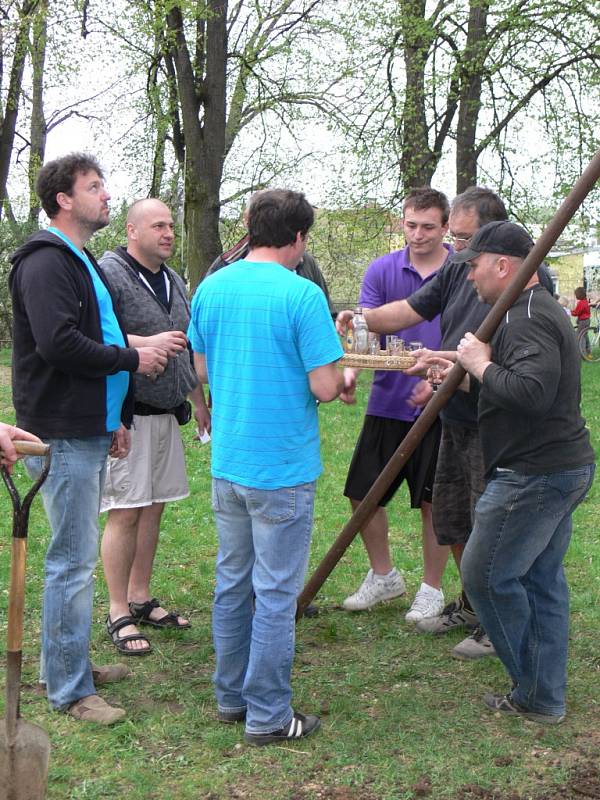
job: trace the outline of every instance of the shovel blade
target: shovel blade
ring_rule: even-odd
[[[18,719],[14,743],[10,743],[7,736],[5,720],[0,721],[0,800],[43,800],[46,794],[48,768],[50,749],[50,741],[46,732],[37,725]]]

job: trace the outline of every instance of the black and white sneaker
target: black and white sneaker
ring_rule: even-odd
[[[288,725],[278,730],[268,733],[263,734],[259,733],[245,733],[244,738],[247,743],[258,746],[285,741],[290,741],[307,737],[319,729],[320,725],[320,720],[318,716],[312,715],[305,715],[299,712],[295,711],[291,721]]]
[[[465,607],[462,596],[457,601],[453,601],[444,608],[439,616],[425,618],[417,622],[415,627],[417,631],[424,633],[439,634],[446,633],[461,628],[465,628],[471,630],[477,626],[479,621],[475,613]]]

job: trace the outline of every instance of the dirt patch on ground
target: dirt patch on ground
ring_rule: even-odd
[[[169,672],[164,671],[160,671],[149,675],[146,677],[146,681],[150,684],[159,686],[167,683],[172,677]]]
[[[324,783],[313,778],[308,780],[301,786],[294,786],[282,787],[279,793],[273,793],[272,787],[266,788],[257,786],[255,782],[249,783],[236,782],[235,786],[228,787],[226,795],[204,798],[203,800],[232,800],[260,800],[260,798],[285,798],[289,800],[380,800],[381,795],[366,785],[341,785],[334,783]],[[227,757],[243,755],[246,748],[242,745],[236,745],[235,749],[223,755]]]
[[[502,790],[485,788],[476,784],[468,784],[462,787],[457,794],[455,800],[585,800],[589,798],[600,800],[600,732],[593,731],[587,733],[579,746],[562,753],[552,761],[554,766],[562,767],[568,769],[568,779],[562,784],[550,787],[536,788],[523,794]],[[540,755],[544,750],[540,749]]]
[[[349,787],[336,787],[324,786],[310,782],[306,787],[299,791],[290,795],[290,800],[377,800],[377,796],[362,787],[357,788]]]
[[[516,792],[503,793],[497,790],[491,790],[474,784],[464,785],[456,796],[456,800],[531,800],[582,800],[589,798],[600,799],[600,771],[593,763],[578,765],[572,769],[568,780],[565,784],[522,795]]]
[[[563,784],[552,787],[541,788],[523,793],[483,787],[476,784],[466,784],[457,793],[452,800],[584,800],[589,799],[600,800],[600,770],[592,760],[585,763],[578,763],[570,770],[569,779]],[[378,795],[365,787],[333,787],[313,782],[289,795],[290,800],[378,800]],[[429,778],[425,776],[410,787],[413,798],[427,798],[434,800],[436,792]],[[598,751],[595,756],[600,756]]]
[[[504,788],[486,787],[473,783],[465,784],[452,796],[453,800],[600,800],[600,732],[587,732],[575,746],[559,753],[543,746],[536,747],[533,754],[542,768],[544,763],[567,770],[568,776],[564,783],[548,786],[544,768],[538,774],[538,784],[525,791],[515,791]],[[307,779],[304,785],[297,787],[291,786],[276,795],[272,795],[251,781],[247,784],[238,781],[235,786],[228,787],[227,800],[255,800],[267,796],[285,797],[289,800],[378,800],[382,796],[370,784],[369,779],[361,785],[340,786],[334,782],[322,783],[316,773],[313,779]],[[403,796],[408,792],[413,799],[424,798],[428,800],[436,800],[439,796],[430,778],[425,775],[409,787],[397,787],[399,796]],[[243,755],[246,749],[239,743],[233,750],[223,755],[231,758]],[[509,757],[498,758],[497,766],[510,768],[513,759]],[[209,796],[205,800],[222,800],[225,795]],[[540,729],[540,740],[543,740],[544,731]]]
[[[184,713],[185,709],[184,705],[176,701],[155,699],[147,696],[140,695],[136,700],[136,711],[138,712],[142,711],[152,713],[156,711],[163,712],[167,712],[174,715],[179,715]]]

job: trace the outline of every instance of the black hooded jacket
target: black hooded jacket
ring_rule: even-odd
[[[18,425],[44,438],[78,438],[106,434],[107,397],[105,376],[122,371],[134,372],[140,363],[136,349],[103,344],[99,310],[92,280],[85,266],[61,239],[46,230],[35,234],[13,254],[9,283],[13,306],[13,399]],[[122,419],[128,426],[132,416],[132,381],[123,406]],[[111,291],[100,268],[97,274]],[[121,321],[115,311],[126,342],[127,337]],[[94,257],[86,250],[91,262],[97,267]]]

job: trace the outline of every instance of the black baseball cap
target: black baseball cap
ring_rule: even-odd
[[[472,237],[468,247],[453,254],[450,260],[455,263],[465,263],[485,252],[501,255],[512,256],[520,258],[525,258],[533,247],[534,243],[531,237],[525,229],[519,225],[508,221],[493,221],[482,226]]]

